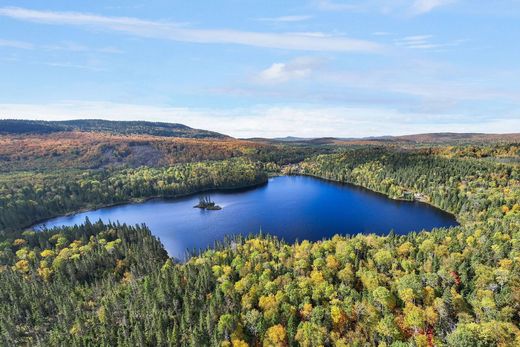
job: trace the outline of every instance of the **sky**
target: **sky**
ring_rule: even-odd
[[[53,1],[0,0],[0,118],[17,118],[52,120],[92,118],[173,122],[220,132],[237,137],[323,137],[357,137],[437,132],[470,132],[503,133],[520,132],[520,0],[299,0],[145,1],[125,0]]]

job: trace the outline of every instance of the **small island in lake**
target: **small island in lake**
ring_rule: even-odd
[[[214,204],[216,203],[210,200],[212,199],[208,196],[203,196],[205,197],[199,197],[199,203],[193,207],[196,208],[204,209],[208,210],[220,210],[223,208],[218,205]]]

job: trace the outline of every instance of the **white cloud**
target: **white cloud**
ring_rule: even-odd
[[[281,83],[304,78],[309,77],[315,68],[321,64],[324,60],[310,57],[301,57],[285,63],[274,63],[269,67],[259,73],[257,79],[259,82],[272,83]]]
[[[384,50],[383,46],[375,42],[353,39],[342,36],[334,36],[323,34],[318,35],[305,33],[273,33],[253,32],[223,29],[198,29],[188,28],[172,23],[156,21],[150,21],[126,17],[110,17],[74,12],[64,12],[42,11],[21,8],[5,7],[0,9],[0,15],[20,20],[40,23],[60,25],[67,25],[115,31],[141,37],[161,39],[182,42],[217,44],[234,44],[258,47],[293,50],[378,53]]]
[[[304,21],[312,18],[312,16],[308,15],[287,15],[289,16],[269,17],[265,17],[256,19],[260,21],[273,22],[295,22]]]
[[[469,115],[454,114],[438,115],[415,113],[405,113],[390,109],[363,107],[333,107],[306,105],[274,107],[262,106],[247,108],[221,109],[195,109],[176,107],[127,104],[104,102],[87,102],[70,101],[61,103],[45,104],[0,104],[0,118],[15,118],[53,120],[88,118],[101,118],[115,120],[143,120],[182,123],[193,127],[217,131],[237,137],[278,137],[282,136],[323,137],[327,136],[344,137],[355,137],[453,131],[458,132],[472,132],[505,133],[510,132],[514,129],[520,129],[520,117],[499,118],[479,120]]]

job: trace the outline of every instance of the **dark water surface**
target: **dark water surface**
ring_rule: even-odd
[[[455,218],[449,214],[423,203],[391,200],[382,195],[355,186],[338,184],[304,176],[283,176],[269,179],[268,184],[250,190],[219,192],[212,193],[210,198],[224,209],[217,211],[207,211],[193,208],[198,202],[199,195],[169,200],[159,199],[137,204],[130,204],[105,208],[69,216],[59,217],[40,224],[37,228],[44,226],[50,228],[55,226],[81,224],[87,216],[91,221],[103,220],[131,224],[145,223],[162,242],[171,256],[183,259],[187,249],[198,249],[213,245],[214,241],[223,240],[225,235],[257,233],[261,230],[265,233],[273,234],[290,242],[297,240],[318,240],[331,237],[336,234],[374,233],[385,234],[393,229],[397,233],[403,234],[412,231],[457,225]]]

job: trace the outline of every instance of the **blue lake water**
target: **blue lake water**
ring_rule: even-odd
[[[104,208],[74,215],[55,218],[37,226],[36,228],[80,224],[88,217],[92,221],[99,220],[135,224],[145,223],[162,242],[171,256],[183,259],[187,250],[202,249],[213,245],[215,241],[223,240],[225,235],[258,233],[260,231],[278,236],[289,242],[297,240],[318,240],[331,237],[336,234],[374,233],[385,234],[392,230],[400,234],[438,227],[447,227],[457,225],[455,218],[451,215],[424,203],[399,201],[389,199],[384,196],[356,186],[334,183],[310,177],[298,176],[283,176],[269,179],[268,184],[248,190],[212,192],[210,198],[224,209],[216,211],[209,211],[193,208],[198,202],[199,194],[177,199],[158,199],[136,204],[130,204]]]

